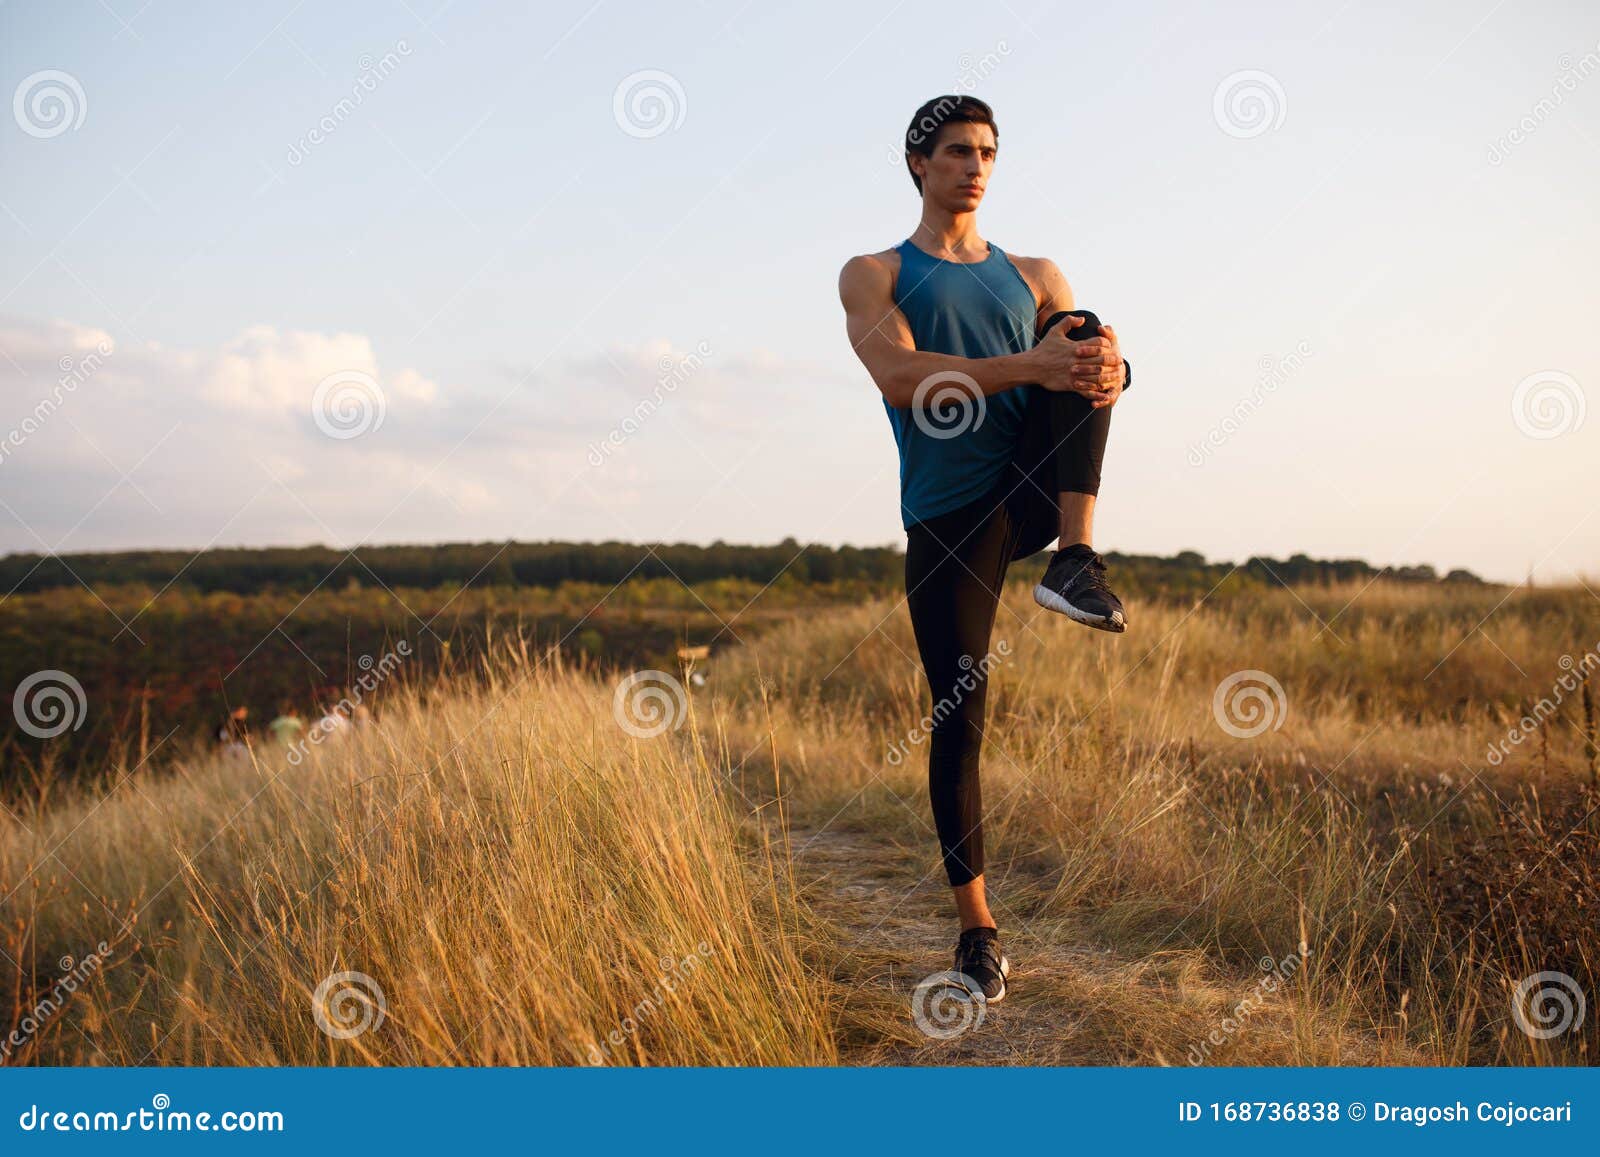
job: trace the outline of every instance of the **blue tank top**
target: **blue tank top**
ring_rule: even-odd
[[[905,528],[983,497],[998,484],[1018,444],[1029,391],[1040,387],[1020,386],[979,398],[958,382],[931,380],[923,385],[925,406],[897,408],[884,401],[899,453],[902,524]],[[897,247],[902,261],[894,292],[895,303],[907,319],[917,349],[968,358],[985,358],[1026,351],[1034,345],[1037,308],[1033,293],[1005,253],[991,242],[988,258],[976,263],[950,262],[925,253],[907,239]]]

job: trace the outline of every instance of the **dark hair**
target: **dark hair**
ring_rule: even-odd
[[[945,95],[927,101],[915,113],[906,132],[905,141],[906,164],[919,195],[922,191],[922,181],[912,168],[910,155],[914,152],[931,158],[937,145],[940,130],[947,123],[968,123],[988,125],[994,133],[995,141],[998,147],[998,130],[991,107],[980,99],[967,95]]]

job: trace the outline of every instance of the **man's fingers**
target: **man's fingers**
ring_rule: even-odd
[[[1080,316],[1068,315],[1051,328],[1050,334],[1058,335],[1063,340],[1073,340],[1066,336],[1072,330],[1083,324],[1084,319]]]

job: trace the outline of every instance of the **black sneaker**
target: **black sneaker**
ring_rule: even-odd
[[[1006,993],[1006,979],[1010,970],[1009,962],[1002,952],[997,930],[989,927],[978,927],[961,933],[956,950],[954,971],[961,975],[963,983],[974,996],[981,996],[986,1004],[994,1004],[1003,1000]]]
[[[1055,552],[1040,583],[1034,589],[1035,602],[1047,609],[1061,613],[1075,621],[1099,630],[1120,633],[1126,629],[1126,617],[1122,603],[1106,582],[1104,559],[1086,544],[1075,544]]]

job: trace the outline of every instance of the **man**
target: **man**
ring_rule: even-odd
[[[921,106],[906,132],[905,161],[922,200],[921,220],[912,236],[892,250],[851,258],[841,272],[839,287],[851,343],[883,395],[900,457],[908,607],[935,706],[929,749],[929,791],[944,864],[961,924],[955,968],[976,997],[992,1003],[1004,998],[1009,969],[985,895],[979,773],[989,640],[1008,563],[1060,542],[1033,594],[1039,605],[1099,630],[1122,632],[1127,612],[1106,581],[1104,562],[1092,547],[1093,516],[1111,410],[1130,380],[1114,330],[1075,305],[1069,284],[1052,260],[1011,256],[978,236],[976,213],[994,169],[999,137],[990,106],[970,96],[943,96]]]

